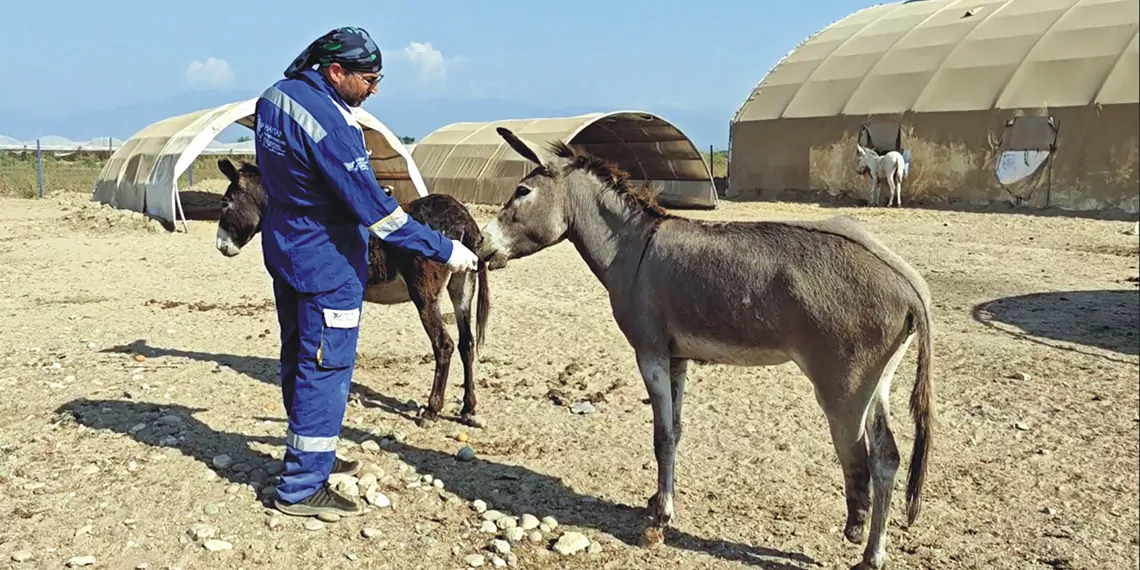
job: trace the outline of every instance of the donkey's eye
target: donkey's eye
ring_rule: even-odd
[[[530,189],[524,186],[518,186],[515,191],[514,196],[515,199],[521,198],[529,194],[531,191]]]

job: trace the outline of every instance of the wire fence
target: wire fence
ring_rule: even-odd
[[[69,151],[34,149],[0,149],[0,197],[39,198],[58,193],[72,192],[90,194],[94,192],[96,181],[103,167],[112,154],[109,150],[79,150]],[[204,153],[196,158],[188,169],[179,178],[178,187],[183,189],[212,180],[225,180],[225,176],[218,169],[217,160],[226,154]],[[231,158],[236,160],[253,158],[240,154],[234,154]]]
[[[710,145],[708,153],[702,153],[706,162],[709,166],[711,175],[715,178],[722,178],[727,176],[728,168],[729,150],[718,150],[713,146]]]

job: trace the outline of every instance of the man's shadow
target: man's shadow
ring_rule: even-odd
[[[211,362],[230,369],[238,373],[274,386],[280,386],[279,360],[262,357],[192,351],[151,346],[144,340],[140,339],[130,343],[103,349],[103,353],[117,353],[140,354],[149,359],[164,357],[183,358],[203,362]],[[376,408],[384,412],[398,416],[410,421],[416,421],[416,408],[389,396],[380,393],[354,379],[349,392],[357,396],[363,406]],[[430,389],[431,378],[424,378],[425,389]]]
[[[517,514],[528,512],[552,516],[561,523],[596,530],[613,536],[629,545],[636,545],[643,522],[643,508],[594,499],[570,489],[557,479],[522,467],[502,464],[479,458],[463,463],[451,455],[395,442],[388,450],[422,473],[431,473],[447,482],[447,489],[468,502],[488,498],[489,489],[512,489],[492,499],[494,508]],[[93,429],[106,430],[126,435],[153,447],[174,447],[215,471],[221,478],[240,483],[248,483],[248,471],[233,469],[240,463],[257,469],[275,458],[250,448],[250,443],[283,445],[283,437],[251,436],[214,430],[193,416],[203,409],[127,401],[77,399],[58,408],[56,414]],[[820,564],[806,555],[694,536],[671,528],[666,534],[666,545],[771,570],[798,570]],[[373,434],[344,425],[340,437],[358,443],[374,438]],[[213,465],[213,457],[222,454],[230,455],[233,464],[223,468]],[[178,442],[172,440],[171,425],[177,426]],[[269,506],[269,498],[262,503]]]

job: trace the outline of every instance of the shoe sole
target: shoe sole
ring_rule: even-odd
[[[337,475],[354,476],[359,473],[361,465],[358,463],[353,469],[345,471],[333,471],[331,474]]]
[[[356,511],[347,511],[330,507],[317,507],[301,504],[285,504],[275,500],[274,507],[282,513],[294,516],[303,516],[307,517],[318,516],[322,514],[335,514],[342,517],[360,516],[364,513],[363,507]]]

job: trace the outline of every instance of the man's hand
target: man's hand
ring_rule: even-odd
[[[451,270],[456,272],[465,271],[475,271],[478,266],[478,257],[460,242],[456,240],[451,240],[453,245],[453,250],[446,264]]]

